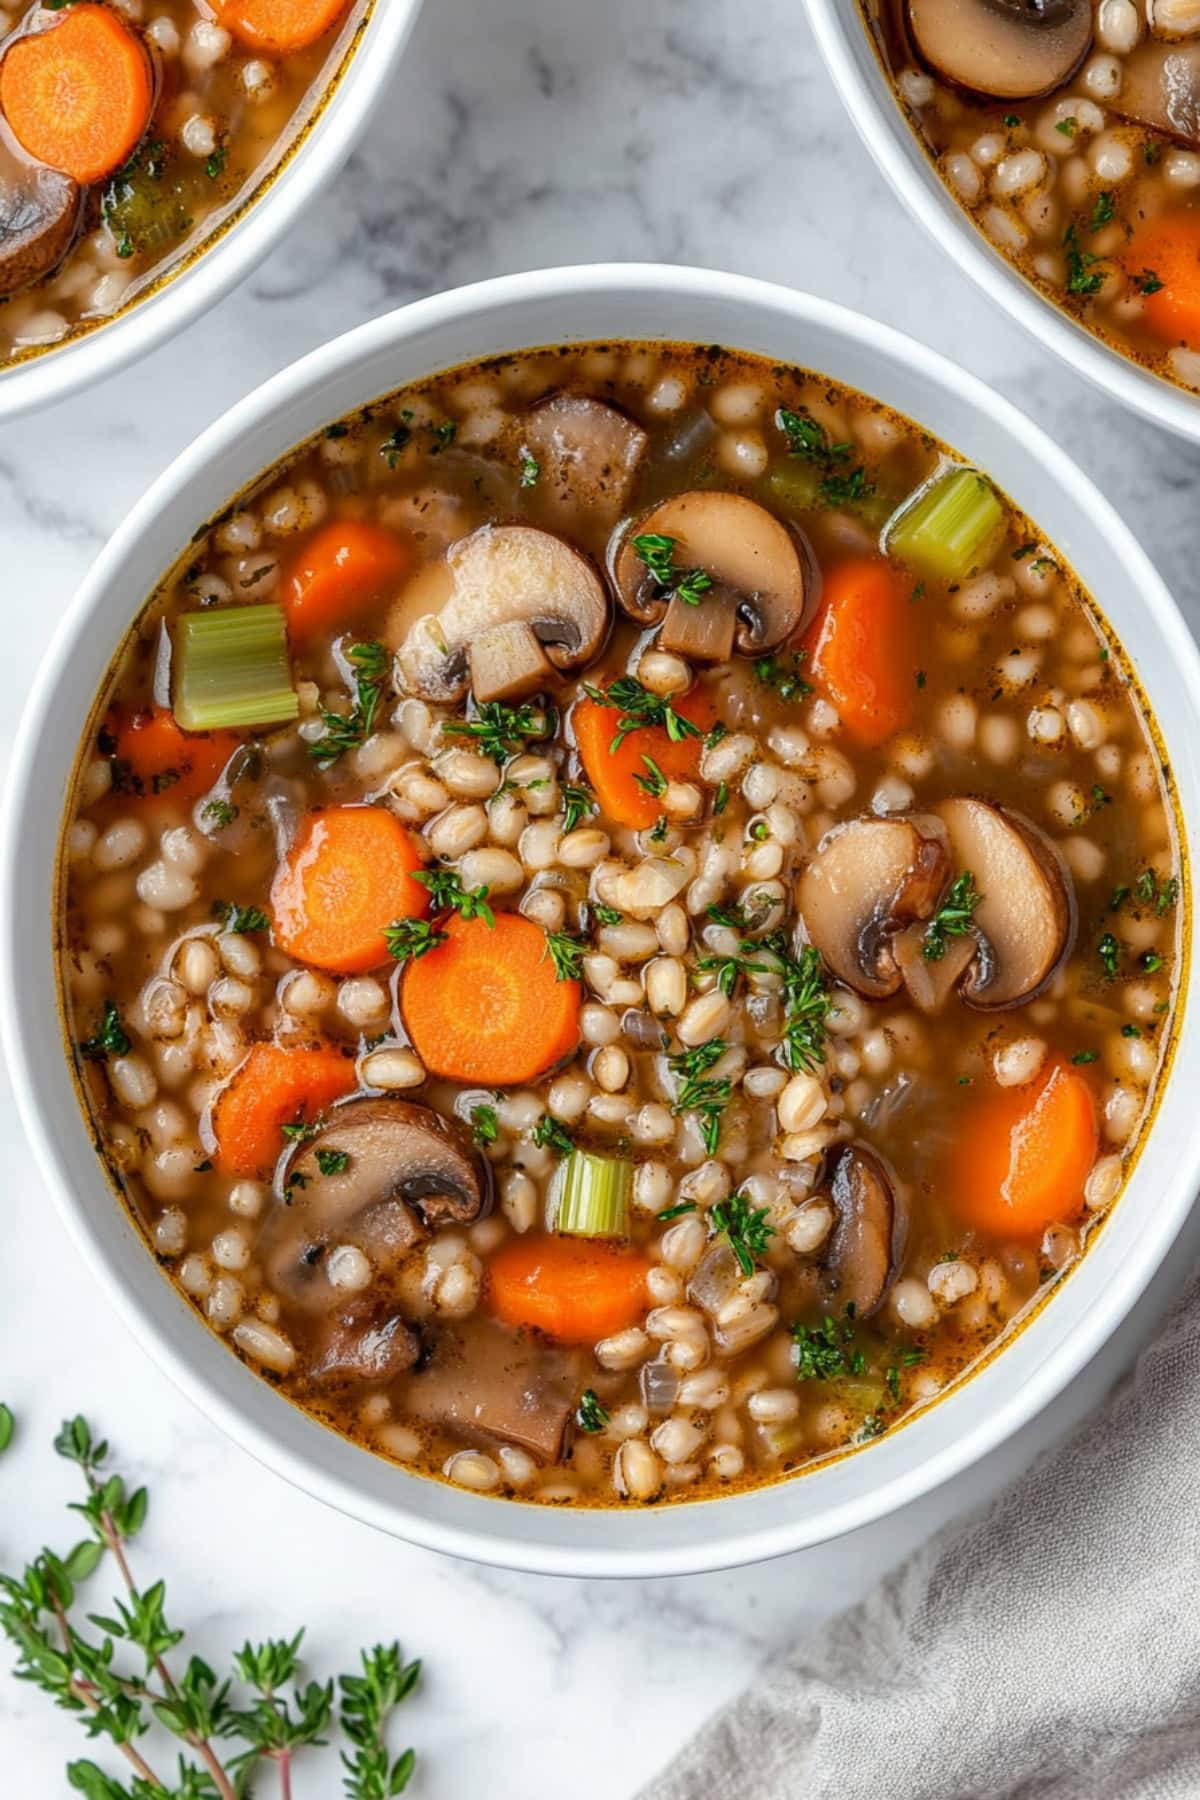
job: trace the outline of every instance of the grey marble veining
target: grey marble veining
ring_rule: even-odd
[[[340,180],[253,279],[179,341],[87,395],[0,431],[0,756],[8,752],[28,682],[75,583],[111,529],[175,452],[248,389],[315,344],[398,303],[466,281],[525,267],[613,258],[696,262],[789,282],[847,302],[928,340],[990,380],[1066,445],[1119,504],[1194,621],[1200,619],[1200,574],[1194,547],[1200,454],[1131,419],[1060,367],[978,295],[901,213],[841,113],[793,0],[607,0],[430,0],[394,89]],[[309,1625],[319,1672],[347,1661],[359,1643],[397,1634],[427,1659],[428,1679],[404,1726],[426,1760],[418,1792],[452,1800],[552,1794],[568,1773],[574,1800],[624,1800],[702,1718],[796,1636],[855,1595],[937,1524],[991,1492],[1103,1389],[1157,1302],[1047,1416],[965,1478],[881,1526],[774,1566],[686,1580],[604,1585],[516,1576],[441,1559],[377,1536],[292,1491],[227,1443],[170,1386],[127,1337],[63,1236],[26,1151],[6,1093],[0,1092],[6,1203],[4,1302],[0,1303],[0,1389],[27,1425],[21,1445],[0,1466],[0,1566],[64,1536],[70,1473],[47,1445],[64,1412],[87,1409],[155,1495],[142,1551],[168,1574],[172,1608],[197,1626],[198,1647],[216,1656],[248,1635]],[[65,1756],[80,1753],[78,1733],[36,1694],[0,1677],[0,1768],[20,1770],[19,1800],[60,1795]],[[330,1796],[339,1785],[328,1763],[297,1783],[297,1800]]]

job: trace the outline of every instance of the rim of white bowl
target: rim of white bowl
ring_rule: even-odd
[[[485,1498],[407,1472],[325,1429],[239,1363],[178,1295],[109,1188],[78,1105],[53,1006],[53,907],[47,907],[53,850],[77,740],[62,735],[58,696],[75,658],[102,671],[88,689],[89,704],[124,628],[144,604],[144,585],[106,644],[90,628],[94,608],[126,603],[122,572],[140,545],[146,557],[170,503],[185,511],[201,479],[227,500],[238,444],[262,466],[265,433],[277,458],[331,418],[388,390],[376,376],[385,367],[392,385],[473,359],[458,349],[473,343],[479,358],[546,343],[611,339],[721,341],[780,358],[784,342],[823,335],[961,418],[961,431],[994,434],[993,455],[1043,495],[1049,481],[1111,571],[1110,590],[1131,613],[1119,637],[1136,669],[1143,611],[1154,623],[1145,647],[1173,688],[1173,717],[1159,717],[1179,791],[1189,866],[1200,816],[1200,654],[1161,579],[1119,516],[1063,451],[1007,401],[927,346],[832,302],[737,275],[653,265],[595,265],[508,276],[427,299],[359,327],[271,378],[184,450],[129,513],[86,576],[40,669],[16,742],[0,856],[0,1018],[19,1110],[44,1177],[70,1233],[135,1336],[198,1408],[259,1461],[342,1512],[427,1548],[490,1564],[547,1574],[635,1577],[675,1575],[760,1561],[837,1537],[915,1500],[994,1449],[1056,1396],[1124,1319],[1163,1260],[1189,1211],[1200,1176],[1200,1118],[1185,1096],[1200,1076],[1200,977],[1192,965],[1180,994],[1184,1022],[1154,1127],[1121,1200],[1076,1271],[1011,1343],[965,1383],[862,1453],[748,1493],[657,1509],[555,1509]],[[153,548],[154,567],[166,569],[179,550],[175,541]],[[340,378],[347,385],[332,411],[326,391]],[[193,519],[211,510],[197,499]]]
[[[187,328],[193,319],[210,310],[267,257],[304,208],[335,175],[356,144],[384,92],[419,15],[424,0],[376,0],[333,91],[286,162],[245,204],[243,212],[210,244],[199,247],[192,261],[123,311],[79,336],[0,370],[0,422],[56,403],[129,366]]]
[[[814,37],[846,111],[884,178],[932,238],[985,293],[1045,348],[1110,397],[1150,421],[1182,437],[1200,443],[1200,395],[1175,386],[1127,358],[1087,330],[1033,286],[991,244],[943,184],[891,90],[856,0],[804,0]]]

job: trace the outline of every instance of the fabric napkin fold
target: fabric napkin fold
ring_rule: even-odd
[[[1160,1334],[1101,1408],[980,1513],[943,1529],[860,1604],[821,1629],[820,1638],[767,1668],[749,1691],[706,1727],[644,1794],[641,1800],[799,1800],[1113,1800],[1198,1800],[1200,1779],[1200,1279],[1195,1274]]]

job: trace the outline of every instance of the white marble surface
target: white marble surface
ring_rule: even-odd
[[[0,750],[8,752],[28,682],[72,587],[130,502],[180,447],[235,398],[313,344],[406,299],[494,273],[559,262],[648,258],[727,267],[808,287],[878,315],[971,364],[1056,434],[1123,507],[1192,619],[1200,619],[1194,499],[1200,456],[1128,418],[1046,359],[915,232],[876,176],[826,82],[795,0],[488,0],[431,0],[385,111],[336,188],[255,278],[184,338],[103,387],[0,434]],[[22,1417],[23,1439],[0,1467],[0,1567],[63,1537],[70,1472],[47,1447],[62,1414],[82,1408],[116,1441],[124,1464],[154,1491],[141,1556],[168,1575],[171,1603],[213,1657],[246,1637],[308,1624],[318,1671],[345,1665],[359,1643],[398,1634],[427,1661],[428,1678],[404,1723],[424,1762],[414,1793],[455,1800],[552,1794],[566,1781],[574,1800],[624,1800],[692,1729],[800,1631],[854,1597],[937,1524],[990,1493],[1102,1390],[1161,1308],[1164,1283],[1116,1345],[1023,1438],[932,1499],[871,1530],[773,1566],[688,1580],[605,1585],[514,1576],[435,1558],[332,1515],[251,1462],[197,1415],[133,1345],[67,1245],[1,1089],[6,1275],[0,1307],[0,1392]],[[80,1750],[77,1728],[35,1693],[0,1676],[0,1765],[13,1800],[63,1795],[63,1761]],[[316,1762],[296,1786],[299,1800],[338,1792],[333,1764]]]

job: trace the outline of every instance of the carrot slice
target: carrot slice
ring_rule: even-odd
[[[826,577],[820,607],[804,638],[810,678],[836,708],[849,735],[860,744],[872,748],[905,725],[910,718],[915,687],[916,638],[911,601],[911,583],[881,558],[860,558],[835,566]]]
[[[243,739],[231,732],[192,734],[183,732],[168,709],[148,706],[128,715],[113,710],[105,721],[105,734],[115,745],[115,759],[120,777],[139,795],[150,796],[170,791],[180,797],[193,798],[209,790]]]
[[[351,0],[227,0],[219,7],[221,23],[244,43],[254,48],[278,54],[286,54],[309,46],[337,23],[347,10]]]
[[[687,781],[694,779],[699,768],[703,739],[693,736],[674,741],[662,725],[640,726],[626,734],[614,750],[621,711],[584,697],[571,712],[575,739],[585,773],[603,813],[615,822],[640,830],[653,826],[662,812],[660,801],[639,784],[638,778],[653,779],[645,758],[650,758],[668,780]],[[697,685],[671,702],[676,713],[706,732],[716,723],[716,709],[707,691]]]
[[[983,1232],[1000,1237],[1034,1237],[1052,1223],[1070,1221],[1082,1210],[1084,1185],[1097,1153],[1098,1133],[1094,1098],[1088,1080],[1060,1060],[1052,1060],[1034,1081],[1018,1088],[998,1090],[977,1108],[964,1126],[951,1168],[952,1197],[964,1218]]]
[[[336,521],[320,529],[297,554],[284,574],[281,591],[288,621],[289,635],[294,644],[351,627],[373,603],[385,598],[406,573],[411,563],[410,549],[401,539],[377,526],[355,521]]]
[[[55,24],[17,39],[0,64],[0,107],[15,137],[30,156],[86,185],[98,182],[125,163],[146,131],[152,115],[154,90],[150,58],[141,39],[111,6],[97,4],[75,4]]]
[[[212,1122],[216,1145],[215,1163],[221,1172],[241,1179],[269,1176],[286,1142],[281,1128],[286,1124],[314,1121],[329,1104],[357,1088],[354,1060],[331,1048],[283,1048],[258,1042],[221,1091],[215,1103]]]
[[[424,865],[418,847],[398,819],[381,806],[345,806],[312,815],[275,875],[270,898],[276,943],[295,959],[338,973],[363,972],[387,961],[386,927],[399,919],[424,916],[429,906],[429,892],[411,877]]]
[[[592,1344],[640,1321],[647,1308],[645,1280],[650,1266],[648,1259],[632,1249],[592,1241],[546,1236],[525,1236],[508,1241],[492,1258],[486,1270],[487,1303],[494,1316],[514,1329],[535,1329],[565,1344]]]
[[[1200,350],[1200,215],[1175,213],[1150,223],[1134,233],[1121,255],[1121,262],[1135,284],[1143,288],[1161,282],[1161,286],[1145,296],[1142,318],[1159,336],[1171,342]]]
[[[457,1081],[493,1086],[513,1085],[532,1080],[567,1056],[578,1044],[581,995],[578,981],[557,979],[543,930],[517,913],[500,913],[491,927],[484,919],[452,918],[445,927],[448,940],[409,965],[404,977],[400,1006],[416,1052],[430,1072]]]

